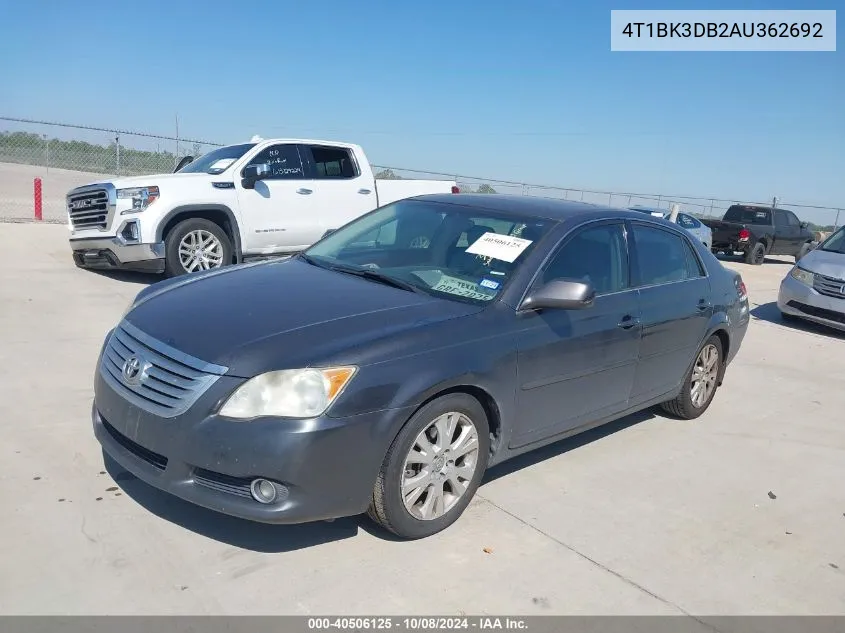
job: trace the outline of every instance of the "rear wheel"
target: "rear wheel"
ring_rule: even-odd
[[[490,442],[488,421],[484,409],[476,399],[466,394],[451,394],[432,401],[413,415],[400,432],[387,453],[374,488],[372,501],[368,513],[370,517],[387,530],[405,539],[423,538],[441,531],[456,521],[467,507],[478,488],[487,466]]]
[[[752,265],[759,265],[764,264],[766,252],[765,245],[759,241],[747,250],[745,256],[745,262]]]
[[[189,273],[212,269],[227,265],[232,262],[233,252],[231,242],[223,229],[213,222],[202,218],[189,218],[177,224],[168,234],[165,240],[165,272],[169,278]]]
[[[681,392],[676,398],[661,405],[664,410],[680,418],[689,420],[697,418],[706,411],[712,401],[718,386],[719,375],[723,362],[723,352],[721,340],[718,336],[712,335],[703,345],[686,377]]]

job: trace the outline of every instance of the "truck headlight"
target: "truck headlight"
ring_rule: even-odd
[[[159,198],[159,188],[156,186],[149,186],[145,187],[139,187],[120,189],[116,191],[117,199],[127,199],[131,200],[131,208],[122,211],[121,214],[137,213],[144,210]]]
[[[798,267],[799,266],[794,266],[790,273],[793,278],[802,283],[809,286],[813,286],[814,280],[814,273],[808,271]]]
[[[226,401],[219,412],[222,416],[240,419],[247,419],[264,416],[273,416],[295,418],[306,418],[318,416],[325,412],[340,394],[356,372],[356,367],[335,367],[333,368],[313,368],[272,371],[254,377],[239,387]]]

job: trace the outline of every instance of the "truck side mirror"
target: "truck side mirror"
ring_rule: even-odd
[[[808,223],[807,221],[803,221],[799,224],[802,229],[806,229],[808,227]]]
[[[270,174],[270,166],[267,164],[253,164],[245,167],[242,173],[242,186],[246,189],[253,189],[257,181],[267,178]]]

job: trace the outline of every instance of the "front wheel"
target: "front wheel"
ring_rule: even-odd
[[[721,340],[718,336],[712,335],[704,344],[699,351],[694,362],[685,379],[681,392],[676,398],[660,405],[665,411],[682,419],[690,420],[698,417],[704,413],[710,405],[718,387],[719,376],[723,361],[723,352]]]
[[[165,240],[165,272],[169,278],[189,273],[217,268],[232,263],[233,253],[231,242],[223,229],[213,222],[202,218],[189,218],[176,225],[168,234]]]
[[[368,511],[369,516],[387,530],[405,539],[417,539],[433,535],[455,522],[467,507],[478,488],[487,466],[489,454],[489,424],[484,409],[476,399],[467,394],[457,393],[435,399],[413,415],[400,432],[387,453],[374,488],[372,501]]]

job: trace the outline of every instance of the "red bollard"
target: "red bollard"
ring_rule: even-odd
[[[36,221],[43,221],[42,194],[42,180],[39,178],[34,178],[34,214]]]

